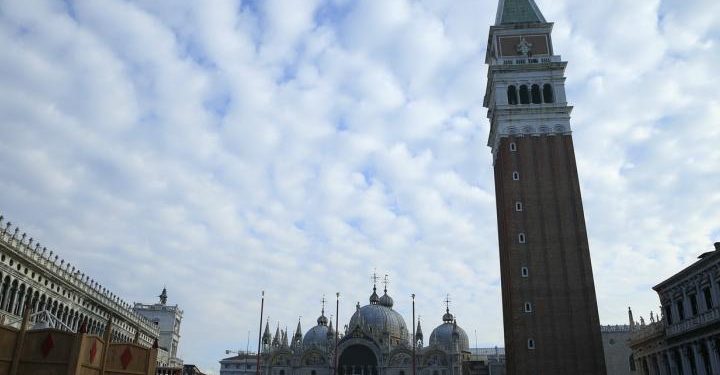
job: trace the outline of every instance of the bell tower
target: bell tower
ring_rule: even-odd
[[[551,374],[565,374],[602,375],[606,374],[592,269],[570,124],[572,107],[568,105],[565,94],[565,62],[555,53],[552,42],[553,23],[547,22],[533,0],[499,0],[496,22],[490,29],[486,59],[488,66],[488,80],[484,102],[491,125],[488,144],[492,151],[494,164],[506,355],[508,375]]]

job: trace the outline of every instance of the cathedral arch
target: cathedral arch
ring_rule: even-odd
[[[327,364],[327,359],[324,354],[320,351],[315,349],[311,349],[311,350],[304,352],[301,361],[302,365],[307,366],[316,366],[323,365]]]
[[[340,355],[338,373],[340,375],[347,375],[363,373],[367,375],[379,375],[379,363],[378,358],[373,349],[365,345],[359,344],[354,344],[345,348]]]
[[[542,98],[540,88],[540,86],[536,84],[533,84],[531,88],[532,103],[535,104],[542,104]]]
[[[14,306],[12,310],[12,313],[16,315],[22,315],[24,304],[24,300],[26,296],[25,284],[19,283],[17,291],[17,297]]]
[[[390,353],[388,357],[389,357],[388,366],[391,367],[409,367],[412,363],[412,351],[404,348],[397,348]]]
[[[520,104],[530,104],[530,97],[529,90],[527,85],[521,85],[519,90]]]
[[[517,105],[518,103],[517,89],[515,85],[510,85],[507,90],[507,92],[508,104],[513,105]]]

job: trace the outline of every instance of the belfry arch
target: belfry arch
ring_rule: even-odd
[[[347,347],[340,355],[338,363],[338,375],[378,375],[378,360],[372,349],[362,344],[354,344]]]

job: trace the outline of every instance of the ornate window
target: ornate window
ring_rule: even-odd
[[[519,201],[515,203],[515,210],[518,212],[522,212],[523,210],[523,206],[522,202],[519,202]]]
[[[514,171],[512,175],[512,179],[515,181],[518,181],[520,179],[519,172],[515,171]]]
[[[522,267],[521,270],[521,275],[524,279],[525,278],[529,277],[529,269],[526,267]]]
[[[519,233],[518,236],[518,241],[521,245],[522,244],[526,243],[526,235],[523,233]]]
[[[540,104],[542,103],[542,99],[539,85],[535,84],[533,84],[531,89],[532,99],[532,103],[535,104]]]
[[[513,105],[517,105],[518,103],[517,90],[516,86],[512,85],[510,86],[509,86],[507,90],[508,104]]]
[[[527,345],[528,347],[528,349],[533,350],[535,349],[535,343],[534,339],[528,339]]]
[[[517,146],[515,142],[511,142],[509,146],[511,152],[513,152],[517,151]]]
[[[530,97],[529,90],[527,85],[521,85],[520,88],[520,103],[523,104],[530,104]]]
[[[708,310],[713,308],[713,304],[711,291],[710,287],[707,287],[703,289],[703,292],[705,300],[706,307]]]
[[[527,314],[528,313],[532,312],[532,304],[529,302],[525,302],[524,306],[524,310]]]

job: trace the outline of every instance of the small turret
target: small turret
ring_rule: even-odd
[[[281,342],[281,335],[279,327],[279,323],[278,323],[274,337],[272,342],[272,346],[275,347],[279,347]]]
[[[167,295],[167,291],[165,287],[164,287],[160,295],[159,296],[160,304],[162,305],[166,305],[168,296]]]
[[[418,318],[418,321],[415,336],[415,346],[418,347],[422,347],[423,345],[424,339],[420,321]]]
[[[328,328],[327,335],[329,339],[334,337],[335,333],[334,332],[333,324],[331,319],[329,322]]]
[[[296,331],[294,335],[293,342],[296,343],[299,341],[300,342],[302,342],[302,331],[300,317],[298,320],[297,328],[296,326]]]
[[[632,310],[631,311],[631,307],[628,307],[628,313],[630,330],[633,331],[635,326],[635,323]]]

